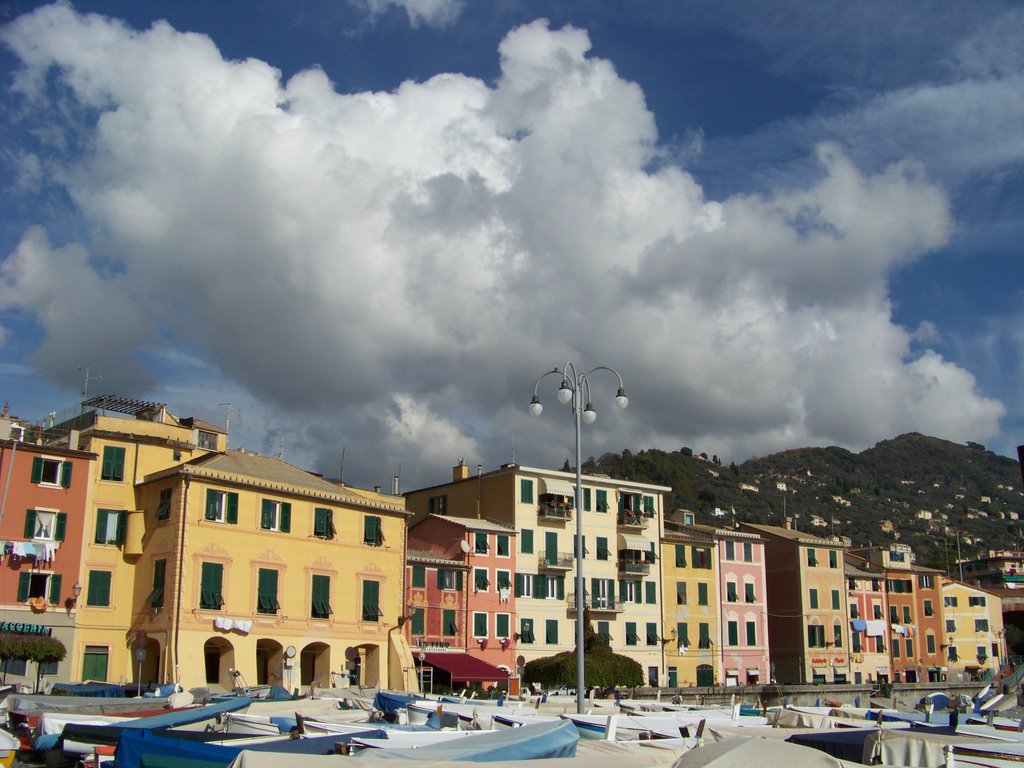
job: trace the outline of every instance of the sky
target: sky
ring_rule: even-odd
[[[735,462],[795,447],[836,445],[857,451],[911,430],[1012,455],[1024,438],[1024,268],[1024,6],[1015,0],[930,1],[536,0],[219,0],[99,0],[76,3],[0,2],[0,396],[17,416],[36,422],[99,393],[167,403],[170,412],[230,426],[230,442],[363,487],[411,489],[446,482],[458,461],[489,470],[507,462],[558,468],[576,455],[573,414],[555,398],[561,372],[570,363],[599,418],[582,428],[581,455],[685,447]],[[630,401],[626,411],[613,406],[620,378]],[[545,407],[539,418],[526,413],[535,389]]]

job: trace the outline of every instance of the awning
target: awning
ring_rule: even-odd
[[[618,534],[619,548],[624,549],[637,550],[645,552],[651,550],[651,543],[645,538],[641,536],[633,534],[622,534]]]
[[[812,673],[824,675],[828,673],[829,669],[828,667],[812,666]]]
[[[575,496],[575,485],[565,480],[557,479],[542,478],[540,481],[541,493],[545,493],[574,498]]]
[[[424,663],[428,664],[449,674],[453,683],[458,682],[496,682],[508,679],[511,674],[466,653],[424,652]]]

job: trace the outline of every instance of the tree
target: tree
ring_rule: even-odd
[[[62,642],[49,636],[41,635],[25,635],[13,633],[0,633],[0,663],[8,660],[27,661],[33,661],[40,667],[44,664],[62,661],[66,655],[66,649]],[[37,670],[37,689],[39,675]]]
[[[685,446],[681,448],[680,453],[684,456],[688,457],[692,457],[693,453],[691,448]]]

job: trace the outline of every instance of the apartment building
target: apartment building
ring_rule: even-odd
[[[941,576],[941,585],[943,604],[943,646],[946,655],[947,679],[957,681],[983,680],[988,674],[997,672],[1006,656],[1004,630],[1001,598],[995,594],[974,586]]]
[[[661,543],[662,563],[663,624],[668,641],[665,650],[668,687],[713,686],[721,682],[721,645],[718,632],[720,608],[718,569],[719,560],[716,551],[716,540],[710,532],[696,529],[690,517],[688,525],[666,527]]]
[[[891,681],[892,674],[888,649],[889,625],[888,601],[885,586],[885,572],[880,567],[847,552],[844,558],[844,572],[847,582],[847,601],[849,606],[851,671],[854,684],[871,683],[885,684]]]

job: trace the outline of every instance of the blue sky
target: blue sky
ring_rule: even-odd
[[[600,419],[584,433],[583,453],[687,446],[736,461],[791,447],[834,444],[857,450],[910,430],[1012,453],[1024,439],[1020,243],[1024,242],[1024,9],[1016,2],[474,2],[391,0],[198,3],[110,1],[74,4],[1,3],[0,390],[15,414],[34,421],[77,402],[88,366],[91,390],[166,402],[173,412],[224,423],[231,402],[231,444],[282,456],[302,466],[336,476],[344,449],[346,481],[387,486],[398,472],[405,488],[443,481],[454,463],[559,465],[573,453],[571,421],[543,383],[544,416],[530,420],[524,407],[541,372],[566,363],[617,368],[632,399],[627,412],[613,412],[614,378],[596,372],[590,383]]]

